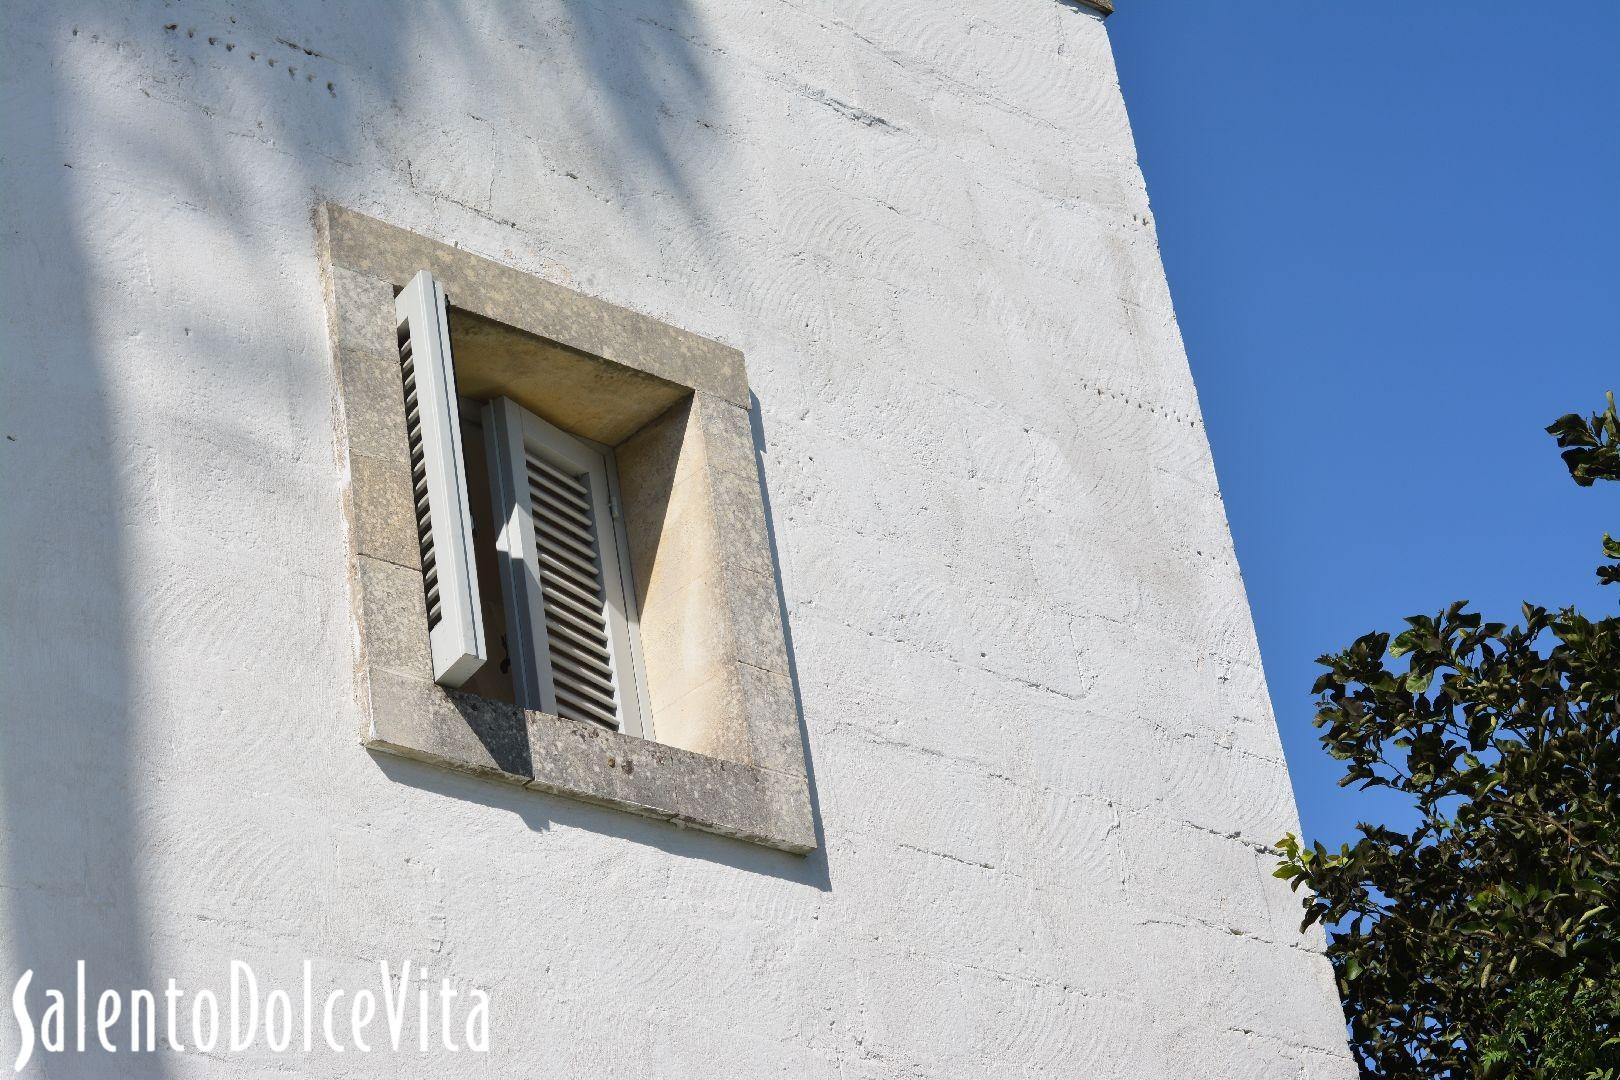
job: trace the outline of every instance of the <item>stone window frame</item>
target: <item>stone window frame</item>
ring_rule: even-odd
[[[742,355],[728,346],[328,202],[315,212],[337,394],[334,408],[348,542],[348,584],[356,647],[356,689],[365,747],[804,855],[817,847],[803,736],[788,664],[786,640],[749,412],[752,403]],[[452,308],[558,346],[628,378],[652,377],[684,397],[620,448],[622,470],[628,444],[678,482],[702,491],[705,535],[711,537],[703,580],[714,625],[703,647],[725,667],[724,691],[702,699],[703,715],[683,722],[681,738],[695,749],[643,739],[443,687],[433,681],[411,486],[394,295],[424,268],[443,284]]]

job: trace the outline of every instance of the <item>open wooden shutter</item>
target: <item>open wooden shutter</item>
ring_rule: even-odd
[[[425,269],[396,297],[399,348],[404,385],[410,455],[435,681],[448,686],[459,686],[483,665],[487,657],[472,546],[472,520],[468,505],[455,382],[449,340],[445,293]]]
[[[507,609],[515,695],[523,706],[635,735],[645,735],[633,643],[634,623],[628,566],[622,533],[612,509],[616,502],[611,451],[564,432],[503,397],[486,405],[484,417],[498,529],[497,545]]]

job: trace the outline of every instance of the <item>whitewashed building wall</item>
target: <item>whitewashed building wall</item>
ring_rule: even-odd
[[[0,52],[5,341],[0,356],[0,984],[31,967],[41,985],[67,986],[81,958],[95,987],[223,986],[233,957],[287,986],[308,956],[320,987],[374,985],[378,960],[407,960],[492,998],[490,1053],[34,1055],[35,1076],[310,1076],[1351,1077],[1330,971],[1265,847],[1297,822],[1245,598],[1102,18],[1061,0],[497,0],[9,4]],[[368,753],[358,743],[330,355],[311,208],[328,199],[735,346],[746,354],[823,843],[807,859]],[[2,1066],[20,1035],[0,1021]]]

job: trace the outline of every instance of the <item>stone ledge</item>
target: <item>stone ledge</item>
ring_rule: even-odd
[[[364,742],[369,748],[752,842],[802,855],[817,845],[806,778],[678,749],[578,722],[443,688],[431,682],[375,668],[369,674],[365,705],[369,722]]]
[[[1075,4],[1095,10],[1105,16],[1112,14],[1114,10],[1114,6],[1112,0],[1071,0]]]

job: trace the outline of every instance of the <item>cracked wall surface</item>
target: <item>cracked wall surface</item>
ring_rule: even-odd
[[[0,44],[7,390],[0,397],[0,642],[8,692],[0,735],[0,980],[33,966],[41,985],[67,985],[82,958],[95,986],[223,985],[233,957],[289,984],[309,956],[321,986],[366,985],[380,960],[408,959],[492,996],[491,1054],[434,1058],[439,1075],[910,1077],[1353,1077],[1330,973],[1266,847],[1297,821],[1245,598],[1102,19],[1088,6],[1047,0],[450,0],[434,5],[145,1],[21,5]],[[820,828],[818,851],[804,859],[532,791],[511,789],[360,749],[327,328],[311,210],[327,199],[742,349]],[[420,1062],[324,1051],[288,1059],[253,1053],[35,1060],[51,1076],[396,1076]]]

